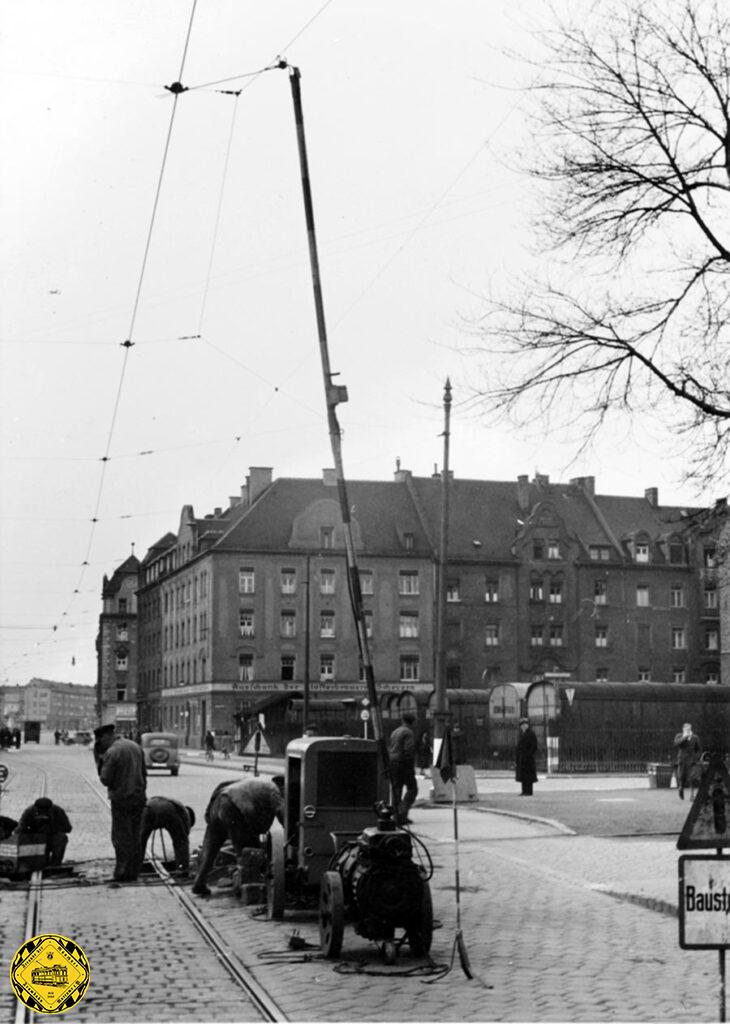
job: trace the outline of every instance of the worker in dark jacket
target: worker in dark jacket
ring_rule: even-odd
[[[521,795],[528,796],[533,795],[533,784],[538,781],[536,769],[536,755],[538,747],[537,738],[530,725],[528,718],[520,718],[520,732],[516,747],[515,758],[516,762],[515,775],[516,781],[521,782]]]
[[[148,800],[142,815],[140,842],[141,853],[143,858],[150,835],[156,830],[166,830],[172,840],[174,852],[175,868],[187,873],[190,858],[189,841],[189,833],[195,823],[194,810],[171,798],[156,795]]]
[[[71,832],[72,826],[65,811],[46,797],[40,797],[23,812],[17,827],[17,831],[20,835],[29,834],[44,836],[46,840],[46,865],[55,866],[62,863],[68,841],[67,834]]]
[[[95,729],[96,744],[94,752],[100,756],[99,776],[109,793],[112,814],[111,837],[116,857],[114,880],[124,882],[137,880],[141,866],[140,832],[142,815],[146,800],[146,771],[143,752],[133,740],[115,736],[114,725],[105,725]]]
[[[275,818],[283,825],[283,776],[276,776],[271,782],[258,778],[221,783],[214,790],[205,813],[207,825],[199,866],[192,890],[196,895],[210,895],[205,880],[224,842],[230,840],[238,859],[245,847],[259,848],[261,835],[269,831]]]
[[[401,724],[390,735],[388,748],[391,778],[393,786],[393,802],[398,824],[411,823],[407,814],[418,796],[418,786],[415,773],[416,745],[413,727],[415,716],[411,711],[402,711],[401,716]]]

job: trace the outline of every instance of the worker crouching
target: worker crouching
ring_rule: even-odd
[[[283,825],[284,804],[282,794],[284,778],[277,775],[271,782],[257,778],[220,784],[213,792],[205,813],[206,829],[200,862],[192,891],[199,895],[211,895],[206,883],[206,878],[226,840],[230,840],[239,863],[244,848],[259,848],[261,835],[269,831],[275,818]]]
[[[17,831],[21,837],[30,834],[44,837],[46,842],[46,866],[59,866],[63,861],[68,841],[67,834],[71,832],[72,826],[65,811],[46,797],[40,797],[23,812],[17,826]]]
[[[189,834],[195,823],[195,814],[193,809],[171,798],[160,796],[154,796],[147,801],[142,816],[140,838],[140,847],[143,857],[149,838],[155,830],[165,830],[172,840],[174,853],[174,869],[187,874],[190,858]]]

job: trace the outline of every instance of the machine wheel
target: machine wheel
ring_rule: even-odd
[[[320,890],[319,918],[320,944],[326,958],[338,958],[342,948],[344,928],[344,897],[342,880],[340,874],[335,871],[327,871],[322,875]]]
[[[268,918],[272,920],[282,920],[284,916],[285,896],[285,857],[283,832],[276,830],[268,834],[267,841],[268,864],[267,877],[267,910]]]
[[[395,942],[391,940],[387,940],[382,943],[381,949],[381,953],[383,960],[386,965],[392,965],[396,963],[397,957],[397,950]]]
[[[407,937],[412,955],[416,957],[425,957],[429,952],[431,947],[433,932],[433,912],[431,892],[428,882],[424,881],[420,906],[417,915],[412,924],[407,930]]]
[[[174,767],[170,769],[171,775],[172,777],[178,776],[179,771],[179,767]]]

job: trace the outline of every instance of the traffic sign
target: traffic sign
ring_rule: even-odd
[[[704,772],[697,793],[677,842],[677,849],[696,849],[721,848],[730,846],[730,775],[721,757],[714,757],[709,766]]]
[[[723,949],[730,946],[730,856],[686,855],[679,858],[679,944],[682,949]]]
[[[0,764],[0,783],[4,782],[8,777],[9,771],[8,766],[4,764]]]
[[[360,717],[362,721],[367,722],[370,718],[370,713],[368,709],[364,708],[360,713]]]
[[[243,751],[244,754],[257,754],[270,755],[270,748],[264,734],[261,730],[257,729],[253,734],[247,743]]]

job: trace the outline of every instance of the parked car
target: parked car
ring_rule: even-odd
[[[145,764],[148,769],[162,769],[169,770],[172,776],[178,776],[180,763],[178,750],[179,740],[177,735],[171,733],[157,732],[148,732],[141,735],[140,744],[143,751]]]

